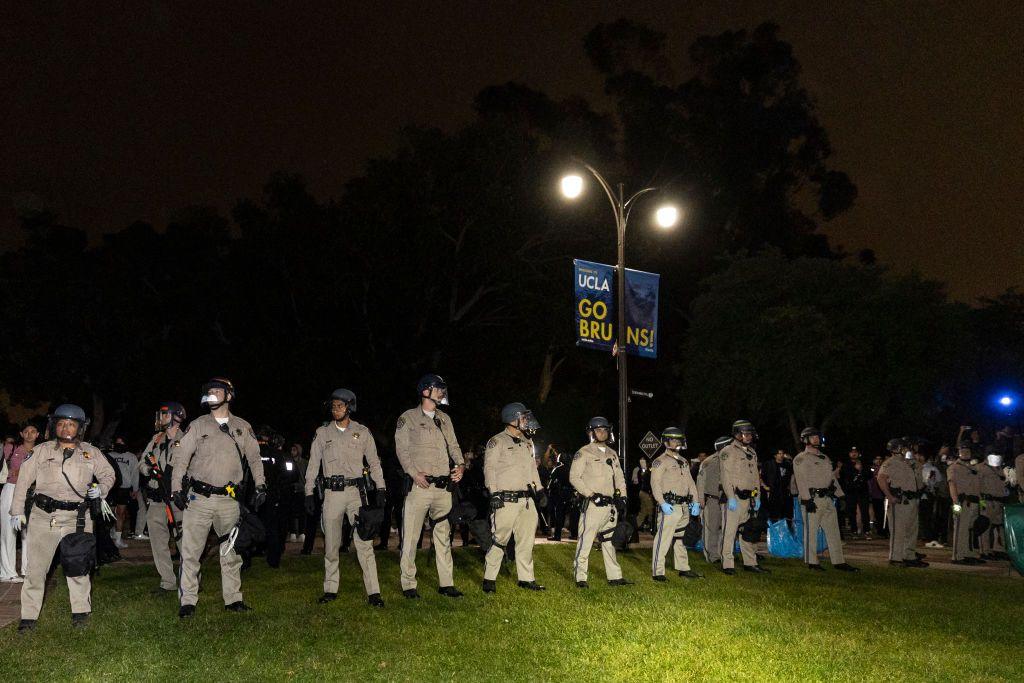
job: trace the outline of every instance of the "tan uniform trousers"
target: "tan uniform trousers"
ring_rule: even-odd
[[[355,518],[362,504],[359,490],[355,487],[347,487],[342,491],[326,490],[322,516],[325,539],[325,570],[324,593],[337,593],[339,585],[339,555],[342,538],[343,521],[346,514],[353,529],[352,540],[362,572],[364,587],[367,595],[380,593],[372,538],[364,541],[355,530],[356,524]]]
[[[402,590],[408,590],[417,588],[416,573],[416,550],[425,519],[428,515],[433,520],[440,520],[433,525],[432,537],[439,587],[453,586],[453,564],[451,552],[451,541],[450,524],[447,518],[452,506],[452,494],[445,489],[432,486],[426,489],[414,485],[406,496],[403,508],[403,531],[400,564]]]
[[[47,573],[59,544],[63,536],[76,532],[77,512],[58,510],[48,514],[37,506],[32,509],[28,525],[28,564],[21,592],[21,619],[37,620],[43,603]],[[67,577],[71,610],[75,614],[91,612],[91,578],[87,575],[79,577]],[[92,519],[86,514],[85,531],[92,533]]]
[[[967,558],[978,558],[978,552],[971,539],[972,528],[979,514],[979,507],[977,503],[964,501],[960,514],[953,514],[953,539],[952,560],[959,560]]]
[[[827,540],[829,557],[832,565],[844,564],[845,560],[839,528],[838,517],[834,502],[830,497],[815,496],[813,499],[816,507],[816,512],[808,512],[804,506],[802,510],[804,517],[804,534],[803,538],[805,562],[812,565],[820,564],[817,550],[817,532],[819,527],[823,529]]]
[[[990,520],[990,528],[979,538],[979,546],[980,552],[985,554],[1005,550],[1003,502],[987,500],[985,509],[980,512]]]
[[[718,496],[706,496],[702,510],[702,542],[705,559],[710,563],[719,562],[722,558],[722,508]]]
[[[195,605],[198,599],[200,560],[211,526],[218,537],[228,534],[236,523],[240,513],[238,502],[228,496],[215,494],[208,497],[196,494],[183,513],[183,532],[180,551],[181,559],[179,596],[181,605]],[[221,571],[223,599],[225,606],[242,600],[240,571],[242,559],[233,549],[223,555],[219,554]]]
[[[484,579],[493,581],[498,576],[504,554],[504,547],[514,534],[516,543],[515,548],[515,556],[518,581],[535,581],[534,571],[533,550],[538,521],[538,514],[535,503],[531,499],[525,498],[513,503],[508,501],[491,515],[492,533],[497,544],[492,545],[485,557]]]
[[[146,516],[154,564],[160,576],[160,587],[166,590],[177,590],[177,582],[171,557],[169,546],[171,531],[168,525],[165,503],[158,501],[149,501]],[[182,519],[181,511],[172,506],[176,521]]]
[[[689,510],[687,505],[673,505],[673,511],[671,515],[665,515],[662,511],[658,512],[654,544],[652,550],[652,576],[665,575],[665,560],[670,547],[673,548],[675,570],[684,571],[690,569],[687,552],[682,539],[683,532],[689,523]]]
[[[914,499],[904,503],[888,504],[886,515],[886,519],[889,531],[889,561],[907,561],[916,559],[916,543],[918,532],[918,500]]]
[[[737,499],[738,506],[736,511],[729,511],[726,503],[721,505],[724,529],[722,537],[721,551],[722,555],[721,565],[723,569],[728,568],[734,568],[735,564],[734,548],[738,533],[739,526],[749,518],[749,511],[751,504],[751,500]],[[739,541],[743,564],[748,567],[757,565],[756,549],[755,545],[739,537]]]
[[[615,529],[615,505],[598,506],[588,501],[585,513],[580,515],[578,527],[578,541],[576,553],[574,559],[574,573],[576,581],[587,581],[589,565],[589,556],[597,534]],[[601,543],[601,547],[606,576],[609,581],[622,578],[622,571],[618,562],[615,550],[610,540]]]

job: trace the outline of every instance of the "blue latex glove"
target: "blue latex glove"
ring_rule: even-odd
[[[673,512],[673,506],[666,502],[662,502],[660,507],[664,515],[671,515]]]
[[[727,504],[728,511],[736,511],[738,508],[738,499],[729,497]]]
[[[689,507],[691,516],[699,516],[701,508],[699,503],[695,502],[691,502]]]
[[[754,496],[754,510],[757,511],[761,508],[761,503],[760,496],[756,496],[755,498]]]

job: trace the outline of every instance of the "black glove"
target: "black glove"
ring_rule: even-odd
[[[605,504],[606,495],[600,494],[595,494],[591,496],[592,502],[596,505],[600,506]]]
[[[376,495],[376,499],[377,507],[383,508],[387,507],[388,501],[388,495],[386,489],[378,489]]]
[[[490,497],[489,501],[491,512],[495,511],[503,507],[504,503],[500,496],[495,495]]]
[[[171,497],[173,504],[181,510],[186,510],[188,503],[188,499],[186,494],[184,490],[180,490],[173,493]]]
[[[539,489],[536,493],[536,501],[537,505],[541,508],[547,508],[549,502],[547,492],[543,489]]]
[[[260,485],[256,487],[253,503],[254,509],[258,509],[266,502],[267,496],[267,489],[266,485]]]
[[[315,515],[316,509],[316,495],[306,495],[304,499],[304,505],[306,514],[311,516]]]
[[[816,512],[817,508],[815,503],[813,499],[811,499],[803,502],[805,508],[808,513],[812,513]]]

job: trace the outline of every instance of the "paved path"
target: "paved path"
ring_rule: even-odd
[[[927,555],[926,560],[931,563],[931,568],[991,576],[1019,576],[1006,561],[996,561],[974,567],[952,565],[950,548],[934,549],[919,547],[919,551]],[[848,561],[855,565],[887,565],[888,542],[884,540],[849,540],[843,545]],[[20,596],[21,584],[0,583],[0,628],[20,620]],[[129,547],[121,551],[122,559],[108,566],[116,567],[148,564],[152,562],[149,541],[129,541]],[[640,550],[649,549],[653,543],[653,537],[648,534],[641,534],[639,546]],[[298,555],[301,548],[300,543],[287,543],[286,554]],[[318,538],[314,553],[323,554],[323,538]],[[536,545],[549,545],[554,544],[545,538],[537,537]],[[397,551],[397,534],[392,534],[390,548]],[[52,577],[48,584],[48,591],[55,581]],[[567,538],[561,544],[575,544]],[[763,542],[760,546],[760,552],[766,552]],[[827,560],[823,563],[828,566]]]

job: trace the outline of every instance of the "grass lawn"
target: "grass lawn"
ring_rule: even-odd
[[[71,630],[66,585],[60,572],[34,633],[20,637],[13,626],[0,630],[0,672],[9,680],[275,680],[284,678],[434,680],[731,680],[1024,680],[1021,628],[1024,611],[1024,581],[939,571],[867,567],[861,574],[810,573],[797,561],[768,560],[772,574],[725,576],[694,557],[693,566],[707,578],[688,582],[671,572],[669,584],[649,580],[649,554],[638,551],[620,556],[626,577],[638,582],[635,586],[611,588],[605,582],[599,551],[591,557],[590,591],[576,589],[571,579],[572,547],[538,547],[536,574],[549,589],[541,594],[518,589],[503,569],[496,596],[481,593],[482,563],[476,550],[456,550],[456,585],[468,594],[457,600],[438,596],[432,557],[420,551],[420,601],[407,601],[400,596],[396,553],[377,553],[386,610],[367,607],[354,554],[343,556],[340,599],[326,606],[314,603],[322,588],[322,557],[286,557],[284,570],[270,570],[259,558],[242,579],[245,598],[255,611],[240,615],[223,612],[215,558],[208,560],[196,618],[180,623],[175,596],[150,597],[158,578],[151,567],[105,568],[94,587],[94,620],[85,632]]]

